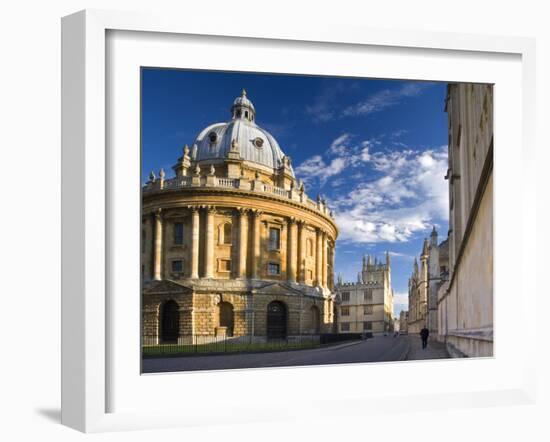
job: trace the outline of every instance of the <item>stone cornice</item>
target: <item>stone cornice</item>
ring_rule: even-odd
[[[225,196],[229,195],[243,197],[260,200],[265,200],[274,202],[299,209],[310,213],[322,218],[333,226],[336,232],[339,232],[333,218],[326,214],[303,203],[290,199],[279,197],[274,194],[258,192],[234,188],[198,186],[196,187],[183,187],[171,189],[154,190],[146,193],[142,193],[142,200],[145,206],[147,202],[158,198],[162,199],[171,198],[175,195],[214,195]]]
[[[196,187],[172,189],[149,193],[142,196],[142,211],[146,213],[161,209],[165,210],[173,208],[215,206],[222,208],[235,208],[250,209],[253,214],[257,211],[265,213],[273,213],[280,216],[294,216],[299,222],[303,221],[316,228],[334,233],[329,235],[334,241],[338,234],[338,227],[332,218],[301,203],[266,194],[258,193],[236,189]],[[263,206],[258,207],[255,203],[261,204],[262,202],[275,204],[281,208],[273,209]],[[288,213],[284,208],[298,211],[308,215],[304,221],[297,213]],[[221,197],[219,200],[214,197]]]

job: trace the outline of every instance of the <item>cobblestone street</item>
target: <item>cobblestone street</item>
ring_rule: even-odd
[[[439,342],[434,339],[428,339],[428,344],[426,348],[422,350],[422,342],[420,336],[411,335],[407,337],[409,341],[409,352],[407,353],[406,360],[420,360],[441,359],[450,358],[444,344]]]

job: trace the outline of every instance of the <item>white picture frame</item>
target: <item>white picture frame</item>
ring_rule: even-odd
[[[112,393],[121,381],[119,362],[126,354],[114,353],[111,336],[116,335],[117,311],[109,294],[113,287],[110,270],[114,259],[110,246],[117,231],[112,218],[115,195],[111,195],[113,177],[124,175],[119,162],[107,148],[113,136],[106,131],[106,123],[112,116],[107,106],[110,80],[107,56],[118,56],[118,52],[108,52],[107,33],[138,33],[145,37],[177,39],[215,37],[221,45],[225,40],[259,45],[266,43],[283,52],[293,45],[301,50],[309,47],[335,51],[352,51],[364,48],[377,52],[398,51],[401,58],[416,50],[424,51],[435,59],[451,54],[469,57],[481,66],[491,56],[508,57],[519,70],[513,81],[520,79],[520,91],[508,90],[520,107],[514,115],[522,114],[517,128],[498,124],[507,117],[496,113],[495,144],[500,147],[517,140],[523,185],[504,189],[505,180],[498,180],[499,168],[512,167],[505,155],[496,158],[496,193],[511,192],[522,209],[516,224],[510,219],[508,227],[521,229],[517,240],[511,247],[521,265],[518,272],[527,276],[527,257],[536,255],[536,243],[522,240],[535,228],[535,175],[530,173],[535,157],[533,134],[535,94],[535,49],[533,40],[524,38],[404,31],[396,33],[385,30],[353,28],[323,23],[297,27],[290,24],[251,23],[244,29],[211,17],[182,21],[180,17],[161,16],[153,14],[87,10],[63,18],[62,25],[62,380],[62,424],[87,432],[210,424],[213,420],[222,423],[311,417],[327,409],[333,414],[364,414],[374,410],[396,410],[396,398],[401,394],[400,407],[406,409],[414,398],[415,409],[451,408],[508,403],[532,403],[535,391],[535,370],[529,333],[523,334],[524,349],[517,353],[518,361],[511,368],[508,382],[497,380],[485,388],[474,380],[476,373],[488,372],[504,361],[498,370],[507,368],[506,347],[515,343],[513,334],[497,314],[495,358],[476,361],[447,361],[455,370],[469,373],[473,386],[457,385],[455,392],[439,391],[437,385],[426,389],[424,395],[413,389],[385,394],[359,387],[351,393],[346,390],[323,396],[311,395],[306,401],[292,400],[284,407],[249,400],[259,394],[253,386],[268,379],[280,379],[293,385],[291,396],[312,387],[303,383],[306,368],[253,370],[247,379],[251,385],[233,404],[236,412],[229,417],[222,407],[210,407],[206,398],[200,398],[199,388],[186,390],[194,401],[193,408],[157,407],[165,388],[180,382],[220,389],[226,381],[237,382],[242,371],[140,377],[149,385],[143,387],[145,400],[152,404],[149,409],[140,403],[134,408],[113,405]],[[308,378],[334,376],[360,381],[365,364],[351,366],[316,367]],[[411,376],[421,372],[437,372],[443,362],[406,363]],[[507,290],[497,282],[499,274],[507,274],[504,252],[496,241],[496,290]],[[369,364],[372,374],[400,370],[396,364]],[[535,279],[522,277],[522,294],[535,293]],[[137,385],[128,383],[118,394],[120,404],[133,401],[128,389]],[[474,76],[477,81],[492,82],[493,75],[482,70]],[[523,295],[516,300],[524,311],[535,302]],[[509,209],[505,199],[496,197],[495,207],[500,210]],[[506,309],[506,297],[496,297],[497,308]],[[464,72],[458,72],[455,78],[438,78],[452,81],[464,80]],[[122,372],[138,381],[139,373],[131,370]],[[511,137],[498,137],[508,129]],[[135,190],[139,195],[139,187],[135,181]],[[139,307],[139,294],[134,294]],[[139,328],[134,333],[139,341]]]

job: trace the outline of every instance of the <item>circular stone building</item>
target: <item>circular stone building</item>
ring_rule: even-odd
[[[245,337],[249,340],[290,339],[333,331],[333,273],[334,247],[338,232],[333,216],[322,199],[312,200],[306,195],[303,183],[296,180],[289,157],[285,155],[272,135],[256,124],[256,110],[244,91],[231,105],[231,118],[228,122],[212,124],[199,132],[190,149],[186,146],[174,167],[175,177],[167,179],[162,169],[157,178],[153,173],[142,189],[142,294],[144,343],[149,345],[167,342],[190,343],[195,336],[234,339]]]

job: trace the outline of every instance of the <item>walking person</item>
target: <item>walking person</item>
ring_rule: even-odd
[[[422,330],[421,328],[420,334],[422,341],[422,349],[425,349],[427,346],[428,339],[429,335],[429,331],[425,325]]]

